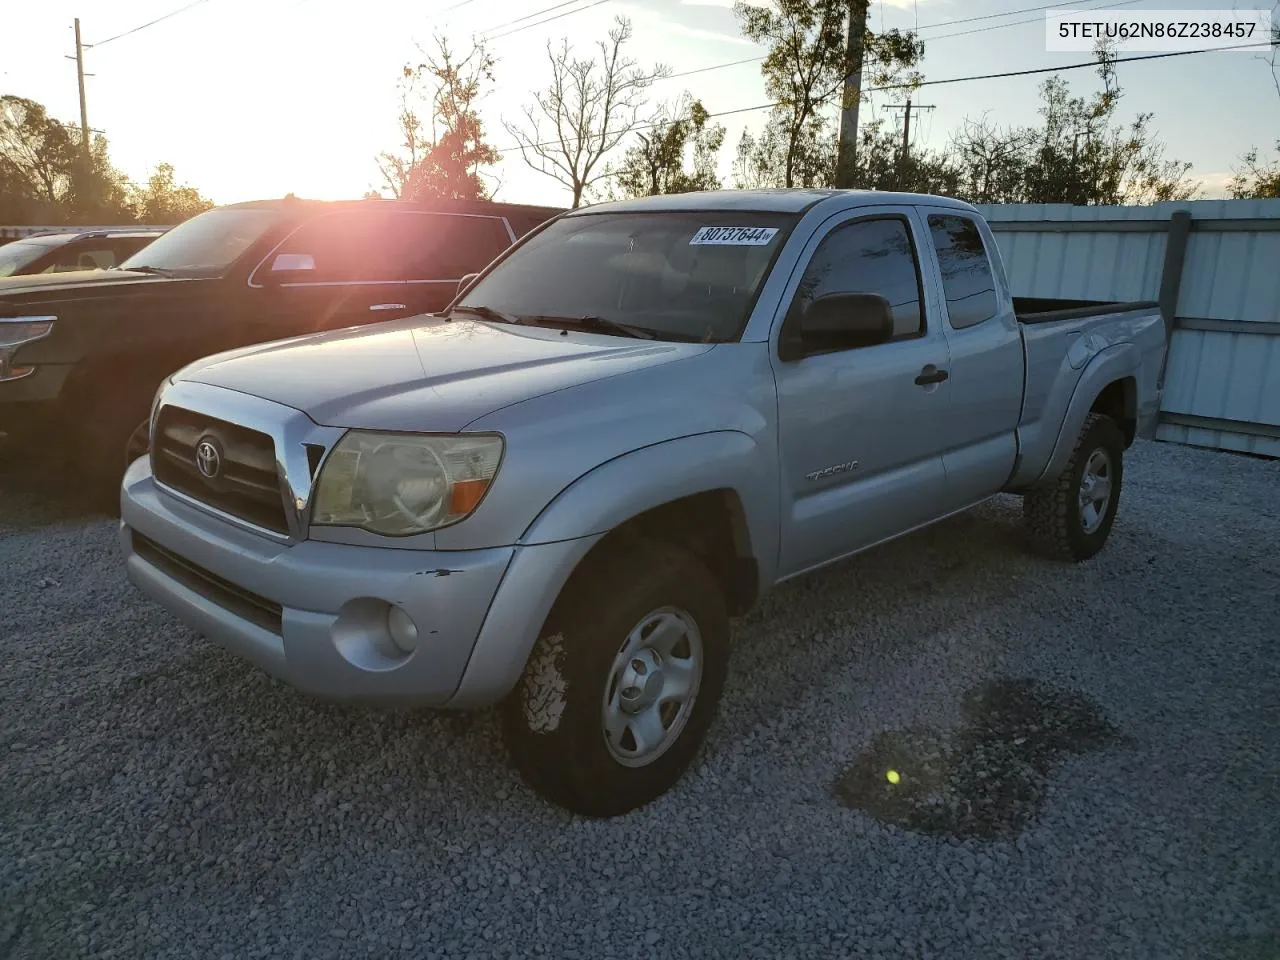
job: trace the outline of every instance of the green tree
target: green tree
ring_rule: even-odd
[[[1100,47],[1098,73],[1104,88],[1091,98],[1073,96],[1063,78],[1053,77],[1041,84],[1043,125],[1027,137],[1035,143],[1026,170],[1027,202],[1050,202],[1080,204],[1138,204],[1191,198],[1200,187],[1187,179],[1192,164],[1165,158],[1165,145],[1152,131],[1152,113],[1140,114],[1127,124],[1115,122],[1122,95],[1111,50]]]
[[[1049,203],[1126,205],[1188,199],[1198,192],[1199,184],[1189,180],[1190,164],[1166,157],[1166,146],[1153,131],[1153,114],[1143,113],[1126,123],[1116,117],[1123,94],[1116,75],[1113,52],[1103,46],[1097,51],[1102,89],[1091,96],[1076,96],[1062,77],[1054,76],[1041,83],[1041,124],[1003,131],[986,120],[967,120],[963,129],[952,135],[947,158],[958,170],[957,194],[975,203]]]
[[[11,95],[0,96],[0,176],[4,189],[0,194],[0,210],[4,211],[3,219],[10,222],[62,222],[66,214],[62,204],[68,194],[70,174],[77,161],[75,141],[66,127],[49,117],[44,107],[35,101]]]
[[[1240,168],[1233,171],[1234,175],[1228,186],[1231,197],[1238,199],[1251,199],[1280,198],[1280,138],[1275,143],[1278,158],[1269,162],[1261,159],[1257,147],[1252,148],[1242,156]]]
[[[637,144],[627,149],[619,166],[614,172],[615,194],[626,198],[716,189],[721,185],[717,170],[717,157],[725,137],[725,128],[719,125],[708,126],[709,115],[700,100],[692,99],[687,91],[678,101],[661,106],[652,126],[636,132]]]
[[[174,167],[166,162],[161,162],[149,178],[145,187],[133,189],[130,200],[136,218],[143,223],[168,225],[179,223],[211,208],[214,204],[191,185],[177,185]]]
[[[486,84],[493,82],[494,59],[481,42],[476,43],[465,57],[458,58],[442,35],[435,36],[436,51],[418,65],[403,67],[399,121],[402,140],[400,152],[383,152],[377,160],[385,185],[395,198],[410,200],[437,198],[464,199],[485,199],[490,195],[483,171],[500,160],[497,150],[489,144],[477,109]]]
[[[828,185],[834,179],[835,132],[824,108],[844,102],[846,78],[856,69],[857,51],[851,60],[846,43],[848,0],[776,0],[767,6],[756,6],[740,0],[734,6],[743,34],[769,51],[761,67],[767,95],[778,104],[770,113],[765,134],[754,138],[755,162],[770,164],[768,178],[780,186]],[[924,56],[924,46],[914,33],[893,30],[880,34],[867,29],[862,42],[861,64],[864,87],[896,86],[904,94],[920,80],[916,68]]]
[[[102,134],[92,137],[86,158],[79,128],[52,118],[41,104],[26,98],[9,95],[0,96],[0,204],[0,219],[21,223],[125,223],[133,221],[129,180],[111,163],[107,139]]]
[[[904,157],[899,131],[881,119],[860,123],[853,178],[860,188],[887,191],[897,191],[955,196],[961,192],[962,171],[946,151],[937,151],[915,146]]]

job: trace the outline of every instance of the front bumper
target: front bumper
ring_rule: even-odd
[[[120,537],[130,581],[193,629],[293,686],[319,696],[392,705],[479,706],[498,700],[514,685],[553,601],[576,563],[597,538],[531,547],[502,547],[471,551],[425,551],[347,545],[314,541],[278,542],[244,529],[166,494],[154,481],[145,457],[128,468],[122,488]],[[418,647],[407,656],[393,643],[385,625],[389,607],[400,606],[418,626]]]

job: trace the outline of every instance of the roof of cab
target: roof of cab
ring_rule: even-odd
[[[220,209],[326,210],[363,209],[400,209],[427,212],[497,212],[501,211],[543,213],[550,217],[563,212],[565,208],[482,200],[460,200],[444,198],[414,201],[380,198],[368,198],[353,200],[319,200],[289,196],[291,197],[245,201],[223,205]]]
[[[54,241],[64,243],[83,238],[122,238],[126,239],[149,238],[153,239],[163,234],[169,228],[126,228],[112,228],[72,229],[31,234],[18,240],[33,240],[47,243]]]
[[[954,199],[933,195],[863,190],[847,190],[804,188],[751,190],[721,190],[653,196],[598,204],[572,211],[570,215],[611,212],[682,211],[768,212],[801,214],[822,201],[844,199],[838,206],[844,208],[865,205],[917,205],[950,206],[976,213],[970,204]]]

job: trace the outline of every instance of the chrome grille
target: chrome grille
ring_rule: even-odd
[[[289,533],[279,475],[274,441],[267,434],[181,407],[164,405],[158,415],[152,452],[152,469],[157,481],[196,500],[253,524],[280,533]],[[199,448],[212,449],[217,455],[204,458],[207,473],[200,466]],[[212,460],[218,461],[210,470]]]

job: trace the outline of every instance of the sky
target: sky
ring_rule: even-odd
[[[521,29],[488,42],[497,62],[494,84],[481,106],[490,141],[501,150],[515,144],[502,121],[520,119],[522,107],[549,76],[545,45],[565,37],[583,55],[605,36],[616,16],[629,16],[635,28],[629,54],[643,64],[665,63],[676,73],[760,56],[764,52],[741,36],[730,0],[570,0],[557,11],[502,26],[558,4],[553,0],[204,0],[152,26],[116,36],[182,7],[190,0],[41,1],[0,0],[0,92],[39,100],[59,119],[79,121],[72,21],[78,15],[85,43],[89,126],[108,135],[115,165],[140,182],[162,161],[174,164],[178,177],[220,204],[294,194],[322,199],[352,198],[382,186],[374,156],[396,146],[397,81],[404,63],[417,62],[439,32],[461,50],[476,36]],[[1220,196],[1240,155],[1253,145],[1268,150],[1280,134],[1280,98],[1269,65],[1254,53],[1222,52],[1119,65],[1122,119],[1149,112],[1172,157],[1191,162],[1206,196]],[[1089,59],[1087,54],[1046,52],[1042,0],[874,0],[869,17],[873,29],[918,27],[926,45],[926,80],[1063,66]],[[942,84],[919,91],[916,102],[933,106],[912,118],[915,146],[940,146],[965,119],[985,116],[1002,126],[1035,122],[1040,76]],[[687,89],[714,114],[766,103],[758,62],[664,80],[651,91],[655,100],[674,99]],[[567,205],[568,190],[524,165],[518,152],[507,151],[495,171],[497,200]],[[742,129],[759,129],[765,112],[726,115],[725,173]],[[1130,0],[1122,10],[1232,8],[1232,1]],[[1092,69],[1064,72],[1075,93],[1092,94],[1100,84]],[[887,100],[874,100],[863,112],[900,124],[901,111],[886,111]],[[1067,9],[1112,8],[1117,0],[1086,0]],[[1234,0],[1237,6],[1270,5],[1274,0]],[[569,14],[540,26],[536,22],[558,13]]]

